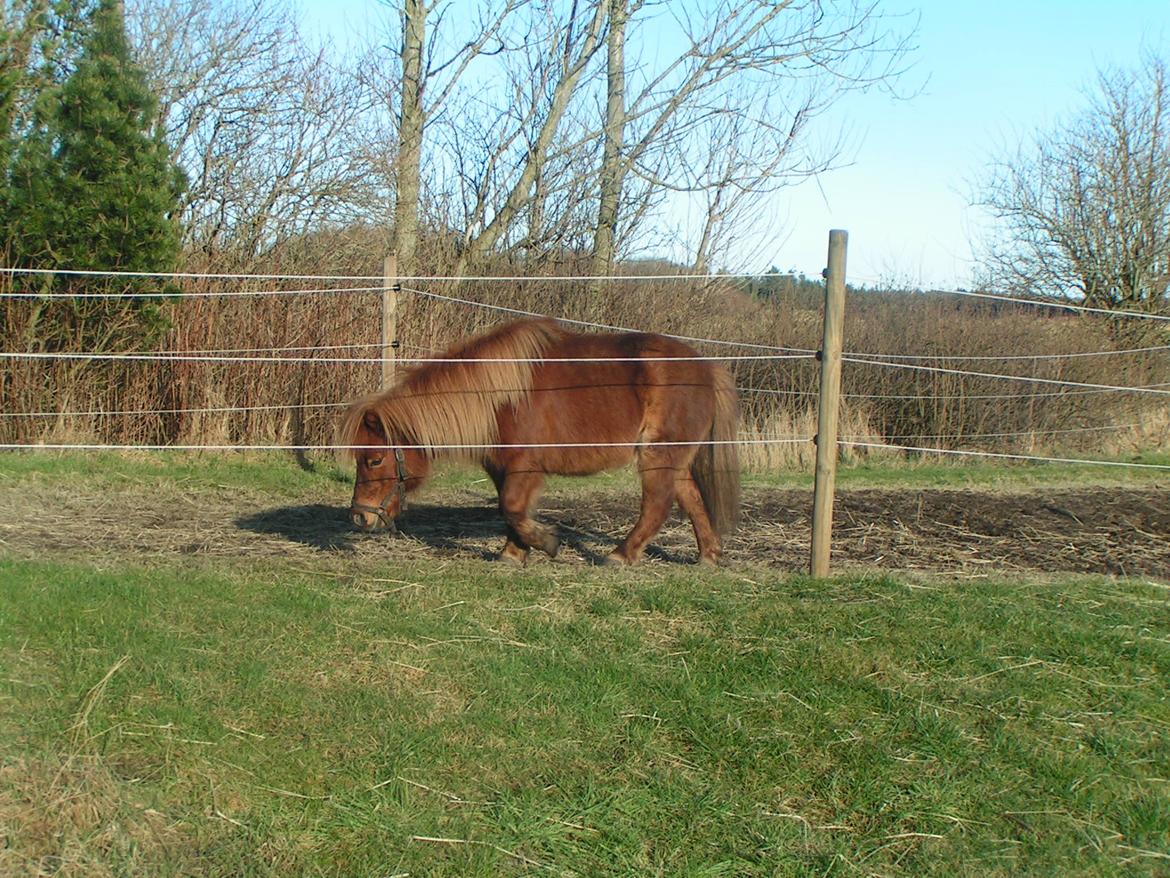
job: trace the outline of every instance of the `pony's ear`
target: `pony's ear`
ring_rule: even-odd
[[[381,419],[373,410],[367,410],[363,417],[363,423],[366,428],[382,439],[386,439],[385,429]]]

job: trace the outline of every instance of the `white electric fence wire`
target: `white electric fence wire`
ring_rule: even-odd
[[[20,444],[0,443],[0,450],[41,451],[73,450],[94,451],[339,451],[383,450],[382,446],[287,444],[237,445],[229,444],[182,444],[164,445],[73,443]],[[719,445],[776,445],[809,442],[807,437],[794,438],[746,439],[705,441],[622,443],[561,443],[430,445],[408,445],[399,447],[405,450],[435,451],[442,450],[485,450],[503,448],[628,447]],[[981,451],[967,451],[864,441],[845,438],[838,443],[855,447],[878,448],[968,457],[986,457],[1048,463],[1056,463],[1170,471],[1170,465],[1043,456]]]
[[[0,411],[0,418],[47,418],[174,415],[179,414],[203,414],[339,408],[347,406],[348,402],[296,403],[216,406],[155,409],[90,410],[47,410],[24,412]],[[1028,392],[1012,394],[957,394],[939,395],[933,394],[903,395],[842,394],[842,398],[867,400],[898,400],[913,401],[962,399],[967,400],[1021,400],[1039,397],[1060,397],[1111,392],[1107,389],[1093,389],[1050,392]],[[816,396],[816,390],[781,390],[738,386],[737,391],[742,394],[786,395],[791,396]],[[1028,431],[1016,434],[982,434],[987,436],[1006,435],[1030,435],[1035,431]],[[1118,427],[1125,428],[1142,426],[1134,424]],[[1104,428],[1081,428],[1087,430]]]
[[[1170,471],[1170,465],[1074,458],[1051,457],[1000,452],[959,450],[875,442],[841,438],[838,444],[867,448],[876,448],[970,457],[985,457],[1049,463],[1058,463],[1158,470]]]
[[[886,435],[882,438],[890,440],[910,439],[949,440],[971,440],[1016,437],[1035,437],[1117,431],[1142,428],[1144,425],[1137,423],[1093,426],[1045,430],[1027,430],[985,433],[951,433],[947,434],[915,433]]]
[[[227,299],[267,298],[317,294],[361,293],[381,293],[385,288],[380,285],[278,290],[236,290],[162,291],[158,290],[142,291],[74,291],[70,292],[21,290],[15,291],[0,291],[0,298],[23,299],[51,299],[122,300],[147,299],[193,299],[204,298]]]
[[[58,352],[0,352],[0,360],[66,360],[245,363],[378,364],[389,362],[387,358],[333,357],[284,357],[262,356],[242,357],[206,354]],[[538,364],[569,363],[672,362],[761,360],[765,361],[805,359],[809,354],[768,354],[764,355],[705,355],[670,357],[587,357],[565,358],[558,357],[532,358],[394,358],[394,362],[401,364],[420,364],[525,363]]]
[[[1133,317],[1158,320],[1170,320],[1170,316],[1156,315],[1139,312],[1090,307],[1057,300],[1017,297],[1001,294],[975,292],[962,289],[949,289],[930,288],[913,291],[919,295],[947,295],[977,298],[1027,305],[1055,308],[1090,313],[1098,313],[1116,317]],[[850,285],[867,284],[879,291],[905,294],[911,291],[883,279],[864,276],[850,275],[849,280]]]
[[[0,412],[0,418],[49,418],[128,416],[151,416],[185,414],[201,414],[296,410],[305,410],[346,407],[350,403],[339,402],[333,403],[278,404],[237,406],[221,406],[134,410],[41,411],[27,412]]]
[[[1170,351],[1170,345],[1121,350],[1084,352],[1060,354],[1005,356],[974,356],[945,354],[921,355],[856,352],[844,352],[848,356],[882,359],[953,361],[1010,361],[1049,360],[1131,354],[1159,351]],[[347,350],[377,349],[385,346],[382,342],[367,342],[324,345],[274,345],[262,347],[193,349],[153,352],[142,351],[126,352],[146,356],[164,355],[176,357],[181,356],[321,352]],[[703,343],[799,353],[807,356],[817,353],[810,349],[787,348],[775,346],[655,333],[676,339]],[[575,323],[592,327],[634,332],[639,330],[622,330],[618,327],[554,317],[549,317],[558,322]],[[399,349],[420,350],[435,352],[437,348],[400,343]],[[789,393],[793,391],[760,391],[758,392]],[[537,316],[535,312],[521,312]]]
[[[2,267],[0,274],[16,275],[90,277],[183,279],[189,280],[303,281],[359,283],[363,282],[384,283],[384,275],[287,275],[277,274],[111,271],[64,269],[39,269]],[[753,280],[760,275],[755,272],[743,273],[690,273],[647,275],[603,275],[493,276],[407,275],[396,277],[396,281],[427,282],[510,282],[610,282],[696,280]]]
[[[1050,360],[1131,354],[1170,350],[1170,345],[1120,350],[1083,352],[1059,354],[1007,356],[974,356],[945,354],[917,355],[846,351],[844,355],[874,359],[928,360],[943,361],[1011,361]],[[366,342],[323,345],[274,345],[262,347],[193,349],[174,351],[149,352],[145,351],[123,352],[127,354],[181,356],[320,352],[346,350],[378,349],[384,347],[383,342]],[[675,339],[703,343],[788,352],[812,355],[817,353],[810,349],[789,348],[723,340],[673,335],[660,332],[656,334]],[[643,331],[557,317],[548,317],[554,321],[620,331],[639,332]],[[437,348],[400,343],[399,349],[422,350],[435,353]],[[505,308],[501,306],[483,305],[487,307],[516,313],[518,309]],[[532,312],[518,312],[535,316],[545,316]]]
[[[920,365],[908,363],[870,360],[844,355],[843,361],[857,364],[914,370],[926,372],[1006,380],[1109,391],[1153,394],[1170,396],[1170,389],[1162,389],[1165,384],[1131,387],[1070,381],[1062,379],[1053,379],[1009,374],[981,372]]]
[[[206,414],[275,411],[332,409],[346,407],[349,403],[339,402],[335,403],[308,403],[304,404],[233,406],[136,410],[39,411],[33,412],[0,412],[0,418],[57,418],[80,417],[153,416],[184,414]],[[916,433],[889,435],[886,439],[930,439],[934,440],[955,439],[972,440],[1026,436],[1047,436],[1094,432],[1117,431],[1142,428],[1142,423],[1045,430],[1028,430],[987,433],[962,433],[940,434]]]
[[[127,278],[156,278],[170,280],[199,280],[327,282],[361,283],[366,282],[380,285],[375,289],[380,289],[384,281],[384,276],[342,275],[295,275],[252,273],[149,272],[145,271],[111,271],[68,269],[43,269],[2,267],[0,273],[15,276],[31,275],[37,276],[102,277]]]
[[[150,352],[146,351],[124,352],[147,354],[159,353],[177,355],[193,355],[210,354],[214,355],[311,352],[321,351],[379,349],[385,346],[382,342],[367,342],[330,345],[274,346],[250,348],[232,348]],[[441,353],[440,349],[423,346],[399,343],[398,348],[433,353]]]
[[[937,394],[927,393],[915,395],[846,394],[842,394],[843,398],[867,400],[891,400],[914,401],[939,400],[1026,400],[1040,398],[1058,398],[1114,392],[1107,389],[1091,389],[1083,390],[1018,392],[1010,394]],[[800,393],[815,395],[816,391],[801,391]],[[1161,387],[1170,385],[1158,384],[1150,387]]]
[[[2,267],[0,274],[16,275],[92,277],[257,281],[303,281],[343,283],[384,283],[384,277],[369,275],[286,275],[275,274],[113,271],[20,268]],[[484,283],[498,282],[517,283],[546,282],[610,282],[700,280],[706,281],[723,280],[749,281],[759,277],[758,273],[739,273],[640,275],[460,276],[426,275],[400,276],[397,281],[423,282]],[[1092,307],[1066,302],[957,290],[927,290],[931,294],[943,294],[1120,317],[1170,321],[1170,315]],[[188,292],[173,293],[156,292],[132,293],[88,294],[100,298],[218,296],[224,293]],[[11,296],[77,298],[86,294],[49,293],[0,293],[0,297]],[[331,291],[375,291],[383,288],[376,286],[331,288]],[[231,295],[285,295],[284,291],[259,291],[254,293],[236,293]]]
[[[1153,314],[1144,312],[1093,307],[1058,301],[1008,296],[1000,294],[983,293],[960,290],[928,290],[928,294],[942,294],[991,300],[1034,306],[1054,308],[1062,310],[1106,315],[1117,318],[1131,318],[1161,321],[1170,321],[1170,315]]]
[[[566,324],[618,332],[645,332],[643,330],[564,317],[556,317],[538,312],[498,305],[416,289],[400,287],[401,291],[422,297],[440,301],[444,301],[519,316],[548,319]],[[696,343],[736,347],[740,348],[782,352],[810,356],[817,352],[812,349],[795,348],[681,335],[662,332],[658,334],[672,339]],[[238,351],[226,351],[188,352],[193,355],[197,353],[253,353],[246,348]],[[385,288],[352,288],[356,290],[381,290]],[[380,346],[372,343],[364,346],[375,347]],[[325,350],[330,348],[322,347],[316,349]]]
[[[1105,389],[1019,392],[1008,394],[936,394],[932,393],[912,394],[889,394],[843,393],[841,398],[865,400],[890,400],[913,401],[945,400],[1026,400],[1036,398],[1068,397],[1113,392]],[[739,392],[769,395],[800,396],[817,396],[818,390],[788,390],[745,387],[740,387]],[[1155,387],[1170,386],[1166,384],[1149,385]]]
[[[202,355],[224,355],[247,354],[280,353],[294,353],[347,350],[358,350],[384,347],[379,341],[369,343],[353,343],[330,345],[273,346],[249,348],[221,348],[192,350],[151,352],[145,351],[124,352],[144,355],[165,354],[175,356]]]
[[[220,280],[341,282],[350,283],[384,283],[384,277],[368,275],[285,275],[275,274],[112,271],[20,268],[2,267],[0,274],[16,275],[94,277]],[[423,275],[400,276],[397,281],[423,282],[484,283],[496,282],[519,283],[542,282],[626,282],[696,280],[710,281],[719,280],[750,281],[760,276],[754,273],[743,273],[633,275],[467,276]],[[987,299],[996,301],[1106,315],[1116,317],[1170,321],[1170,315],[1092,307],[1063,302],[960,290],[929,290],[928,293]],[[90,294],[48,292],[44,293],[0,293],[0,297],[69,298],[205,297],[227,295],[285,295],[285,291],[268,291],[224,293],[186,291],[170,293],[165,292]],[[379,286],[330,288],[335,292],[371,292],[384,288]]]
[[[0,443],[0,450],[164,451],[368,451],[385,450],[386,445],[290,444],[111,444],[89,443],[38,443],[34,444]],[[721,445],[775,445],[810,442],[810,437],[795,437],[747,438],[727,440],[545,443],[425,444],[401,445],[393,446],[403,450],[436,451],[446,450],[465,451],[504,449],[591,448],[637,448]]]
[[[401,291],[427,298],[461,304],[518,316],[550,319],[560,323],[618,332],[647,332],[644,330],[577,319],[553,316],[531,311],[493,304],[417,289],[403,287]],[[700,343],[812,355],[817,352],[812,349],[794,348],[689,336],[660,332],[654,333],[677,340]]]
[[[954,360],[971,361],[1014,361],[1055,360],[1145,353],[1161,351],[1170,351],[1170,345],[1161,345],[1130,349],[1044,354],[995,356],[991,355],[975,355],[941,354],[918,355],[845,351],[844,355],[874,359],[925,360],[950,361]]]
[[[351,404],[347,402],[325,403],[294,403],[171,408],[162,409],[86,410],[46,410],[26,412],[14,412],[0,411],[0,418],[51,418],[131,416],[152,416],[186,414],[205,414],[341,408]],[[1035,397],[1057,397],[1108,392],[1103,390],[1084,390],[1080,391],[977,395],[896,395],[842,394],[843,398],[859,399],[912,400],[990,399],[997,400],[1029,399]],[[776,395],[816,396],[816,390],[776,390],[741,386],[737,390],[742,394],[754,393]],[[1135,428],[1141,425],[1124,425]]]

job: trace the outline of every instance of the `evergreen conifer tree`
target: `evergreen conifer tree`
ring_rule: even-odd
[[[179,256],[179,231],[175,217],[184,183],[164,141],[153,132],[157,104],[141,70],[131,58],[120,0],[98,0],[89,13],[74,69],[57,85],[44,88],[36,100],[31,127],[17,143],[11,159],[2,209],[10,263],[22,267],[138,271],[170,271]],[[107,346],[149,340],[163,325],[158,304],[140,300],[88,300],[77,298],[58,308],[42,302],[27,333],[43,345]],[[76,290],[79,281],[62,275],[52,288]],[[97,287],[92,279],[85,282],[86,290]]]

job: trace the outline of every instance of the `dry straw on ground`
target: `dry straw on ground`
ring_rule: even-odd
[[[340,484],[336,493],[277,507],[265,494],[234,489],[127,483],[118,488],[89,492],[68,483],[0,481],[0,538],[10,556],[38,557],[49,551],[60,557],[281,558],[300,565],[370,573],[406,560],[493,559],[503,544],[503,527],[489,485],[428,490],[409,508],[399,537],[354,532],[345,511],[349,496]],[[1163,490],[1110,487],[1049,490],[1014,493],[949,490],[843,490],[836,497],[833,555],[834,569],[924,570],[971,577],[1014,571],[1099,573],[1170,578],[1170,505]],[[745,492],[741,529],[726,540],[726,562],[733,567],[762,566],[795,573],[808,567],[810,491],[751,487]],[[532,564],[562,566],[597,564],[627,532],[638,514],[633,474],[628,489],[575,487],[571,493],[553,492],[540,503],[539,516],[557,527],[563,541],[561,554],[552,562],[537,554]],[[694,562],[694,540],[688,523],[676,513],[650,547],[648,564]]]

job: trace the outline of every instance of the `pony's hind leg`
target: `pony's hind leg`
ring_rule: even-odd
[[[712,524],[698,487],[689,472],[678,479],[676,486],[678,502],[691,521],[695,535],[699,553],[699,564],[717,564],[722,552],[721,542]]]
[[[529,471],[505,473],[499,491],[499,505],[508,529],[508,538],[500,559],[525,563],[530,547],[538,548],[554,558],[559,550],[559,539],[550,529],[536,522],[532,517],[532,512],[544,480],[544,473]]]
[[[607,558],[608,563],[633,565],[639,562],[649,541],[658,533],[670,512],[676,496],[677,482],[687,471],[685,465],[680,465],[675,453],[646,450],[642,453],[639,466],[642,484],[642,496],[640,517],[627,537]]]

